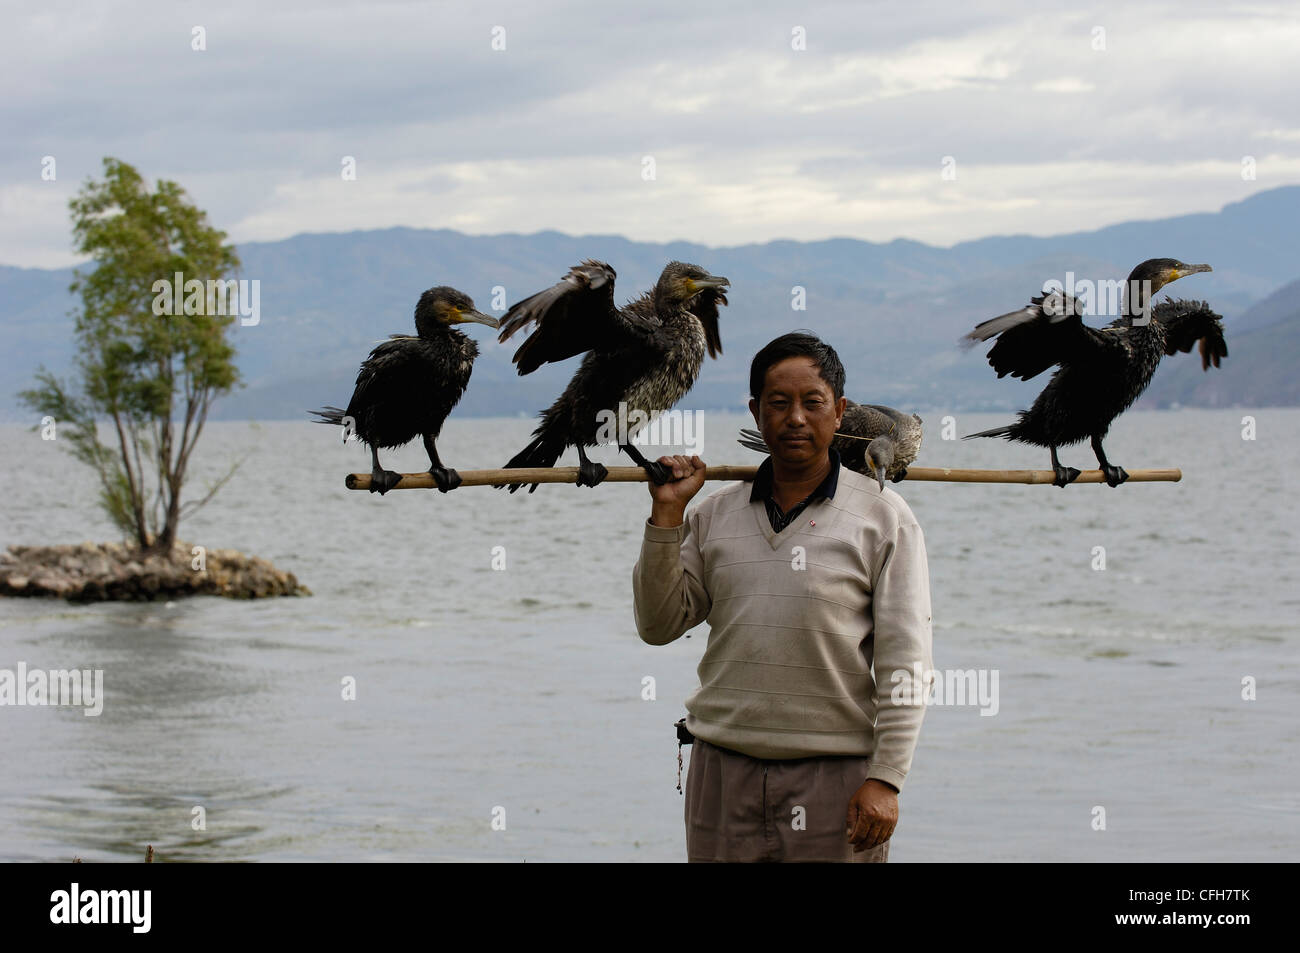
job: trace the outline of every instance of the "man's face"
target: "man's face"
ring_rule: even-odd
[[[768,368],[762,393],[758,402],[751,398],[749,405],[758,427],[774,458],[793,468],[799,468],[824,458],[842,418],[847,402],[844,397],[837,399],[810,357],[798,356],[786,359]]]

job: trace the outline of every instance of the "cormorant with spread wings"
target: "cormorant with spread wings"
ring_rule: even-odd
[[[1056,448],[1089,439],[1107,483],[1114,488],[1129,478],[1125,470],[1108,462],[1101,443],[1112,422],[1143,393],[1163,356],[1199,348],[1203,369],[1218,365],[1228,353],[1220,317],[1204,301],[1166,300],[1152,306],[1151,299],[1164,285],[1188,275],[1212,270],[1209,264],[1187,265],[1171,258],[1145,260],[1132,271],[1125,288],[1122,315],[1104,328],[1089,327],[1080,320],[1083,309],[1077,300],[1059,291],[1032,298],[1025,308],[985,321],[962,339],[966,346],[998,336],[987,357],[1000,378],[1008,374],[1026,381],[1054,365],[1060,366],[1028,411],[1020,411],[1016,423],[965,437],[998,437],[1050,448],[1055,485],[1063,487],[1078,477],[1080,470],[1060,465]]]
[[[543,365],[586,353],[564,393],[546,410],[530,444],[506,464],[507,468],[552,467],[566,447],[575,445],[580,459],[578,485],[595,486],[608,475],[605,466],[588,460],[584,448],[598,445],[603,427],[613,419],[618,425],[615,442],[658,484],[670,476],[660,464],[647,460],[630,441],[637,431],[658,414],[670,408],[690,390],[699,374],[705,353],[715,358],[722,352],[718,321],[718,306],[727,304],[728,279],[711,275],[699,266],[675,261],[665,267],[654,288],[620,309],[614,305],[615,270],[605,263],[589,259],[571,269],[561,282],[512,306],[502,320],[499,340],[504,342],[525,326],[536,327],[512,358],[522,376]],[[511,484],[512,493],[523,484]]]

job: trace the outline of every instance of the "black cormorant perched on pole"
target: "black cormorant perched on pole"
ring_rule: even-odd
[[[566,447],[575,445],[580,459],[578,485],[596,486],[608,475],[605,467],[588,459],[584,449],[603,442],[602,425],[624,412],[627,426],[611,437],[658,484],[670,477],[662,466],[646,459],[631,442],[633,435],[655,415],[672,407],[692,388],[707,353],[715,358],[722,352],[717,309],[727,303],[728,279],[714,276],[698,266],[675,261],[665,267],[654,288],[620,309],[614,303],[615,270],[607,264],[589,259],[571,269],[562,281],[513,305],[502,319],[499,340],[503,342],[530,323],[536,327],[512,358],[522,376],[545,363],[559,361],[587,352],[563,394],[546,410],[530,444],[506,464],[507,468],[552,467]],[[523,484],[511,484],[512,493]]]
[[[894,483],[905,478],[908,466],[914,461],[920,449],[922,437],[922,419],[914,414],[907,414],[883,405],[858,404],[849,399],[831,446],[840,454],[842,465],[876,480],[883,491],[886,476]],[[742,429],[740,443],[748,448],[764,453],[771,452],[758,430]]]
[[[372,475],[369,491],[384,494],[401,480],[401,474],[381,468],[376,450],[404,445],[419,434],[431,461],[430,473],[441,493],[458,487],[462,481],[455,469],[443,467],[435,445],[443,423],[466,389],[478,350],[476,343],[451,325],[473,321],[496,329],[499,320],[476,310],[470,297],[445,285],[423,292],[414,311],[417,335],[394,335],[374,348],[360,367],[353,396],[346,410],[330,407],[311,412],[322,418],[317,423],[347,424],[350,417],[353,432],[372,449]]]
[[[1082,323],[1080,302],[1059,291],[1033,298],[1029,306],[981,323],[962,340],[967,345],[999,336],[987,357],[1000,378],[1008,374],[1026,380],[1057,364],[1059,368],[1028,411],[1020,411],[1018,422],[965,437],[998,437],[1050,448],[1055,485],[1063,487],[1077,478],[1080,470],[1060,465],[1056,448],[1090,439],[1100,467],[1112,488],[1129,478],[1124,468],[1109,464],[1101,443],[1111,423],[1145,391],[1162,357],[1199,346],[1203,369],[1218,365],[1227,353],[1220,316],[1201,301],[1167,300],[1152,306],[1151,297],[1163,286],[1186,275],[1213,270],[1209,264],[1188,265],[1172,258],[1146,260],[1133,270],[1126,285],[1122,315],[1105,328],[1092,328]]]

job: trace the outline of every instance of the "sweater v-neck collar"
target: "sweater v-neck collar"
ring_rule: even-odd
[[[760,530],[773,550],[777,549],[783,540],[797,533],[805,525],[803,521],[810,511],[816,506],[819,510],[818,504],[822,500],[812,501],[812,503],[783,529],[779,533],[773,530],[767,514],[765,503],[751,503],[750,508],[758,525]]]
[[[833,447],[828,449],[831,468],[822,483],[802,502],[806,503],[802,511],[779,532],[773,529],[767,510],[767,500],[772,497],[772,463],[770,455],[760,466],[751,487],[750,504],[761,531],[773,549],[795,528],[799,526],[809,511],[821,501],[833,498],[838,487],[841,456]]]

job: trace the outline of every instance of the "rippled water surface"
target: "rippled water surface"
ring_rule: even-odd
[[[210,424],[191,493],[238,455],[248,460],[215,501],[181,528],[185,540],[262,555],[299,575],[315,596],[247,603],[208,597],[170,603],[74,605],[51,601],[0,599],[0,667],[104,669],[106,707],[97,719],[70,708],[0,707],[0,857],[10,860],[137,860],[147,842],[168,860],[681,861],[685,851],[672,724],[693,687],[708,625],[666,648],[642,645],[632,624],[630,574],[649,507],[644,485],[544,486],[531,496],[469,487],[451,494],[400,490],[382,498],[343,489],[344,474],[369,468],[366,451],[308,423]],[[926,533],[932,576],[936,668],[998,670],[999,713],[983,718],[976,707],[930,707],[904,794],[890,861],[999,860],[1292,860],[1300,836],[1297,518],[1295,504],[1300,410],[1132,412],[1118,421],[1106,449],[1123,466],[1182,466],[1181,484],[1056,487],[900,484]],[[5,500],[0,509],[0,544],[112,539],[94,503],[95,483],[54,443],[14,426],[3,427]],[[531,420],[451,420],[440,443],[444,460],[463,469],[499,465],[525,443]],[[928,412],[920,466],[1044,467],[1047,453],[998,441],[942,441],[941,412]],[[758,463],[733,441],[742,416],[707,414],[703,457],[710,463]],[[428,466],[419,446],[385,457],[389,467],[416,472]],[[996,425],[1007,415],[956,415],[958,434]],[[1062,452],[1067,464],[1094,466],[1086,446]],[[1244,415],[1256,417],[1258,439],[1242,440]],[[642,700],[644,677],[654,676],[657,701]],[[1257,700],[1242,700],[1244,678],[1257,681]],[[206,810],[206,831],[192,829],[194,807]],[[1095,807],[1105,808],[1106,830],[1091,829]],[[346,677],[355,678],[356,700],[340,698]],[[1092,569],[1097,546],[1105,549],[1105,571]]]

